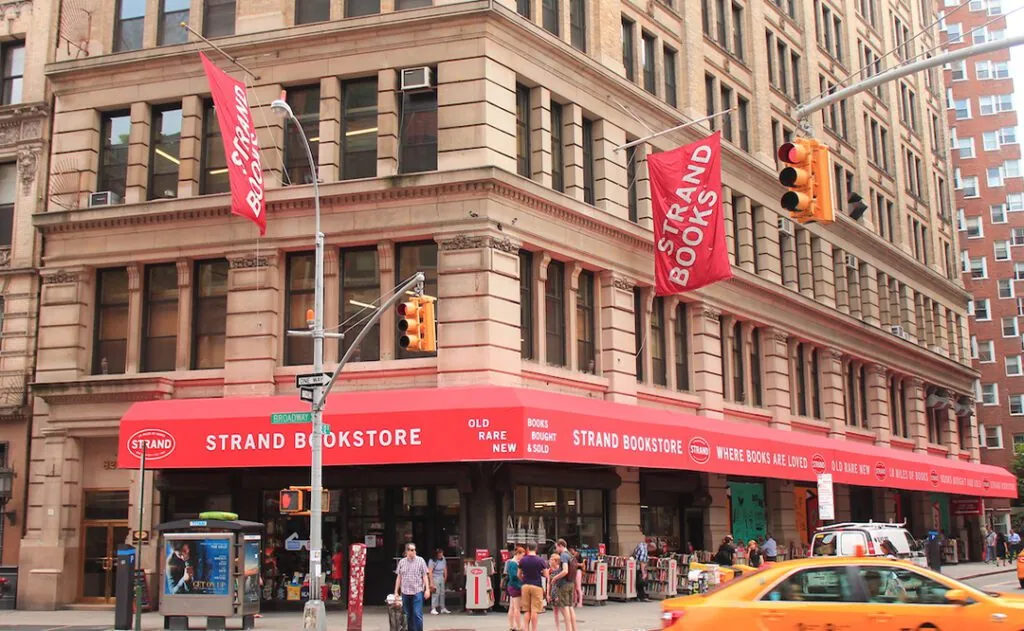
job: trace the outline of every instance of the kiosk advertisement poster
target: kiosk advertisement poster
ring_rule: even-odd
[[[165,544],[165,575],[164,593],[168,595],[208,595],[225,596],[230,593],[231,540],[227,538],[196,538],[194,539],[168,540]]]
[[[261,542],[258,536],[255,537],[247,536],[244,543],[244,574],[245,578],[244,589],[244,597],[246,603],[258,603],[261,597],[260,582],[260,560]]]

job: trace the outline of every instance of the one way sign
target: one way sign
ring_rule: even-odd
[[[330,380],[330,375],[325,373],[311,373],[313,374],[296,375],[296,388],[308,388],[320,386],[326,386]]]

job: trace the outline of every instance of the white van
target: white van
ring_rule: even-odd
[[[927,566],[923,546],[906,529],[904,524],[866,522],[868,523],[843,523],[817,528],[811,546],[810,556],[856,556],[859,545],[863,556],[889,556],[908,560],[920,566]]]

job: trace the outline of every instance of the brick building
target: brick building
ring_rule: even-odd
[[[367,594],[388,586],[395,554],[408,539],[453,556],[506,544],[509,522],[546,523],[546,535],[627,554],[643,536],[712,549],[727,531],[746,538],[773,532],[786,550],[799,553],[817,523],[816,472],[835,473],[837,519],[905,519],[917,533],[941,526],[975,555],[979,520],[950,510],[951,498],[1010,497],[1016,488],[1006,472],[979,464],[966,323],[966,294],[956,268],[940,72],[916,76],[831,108],[813,120],[818,136],[834,146],[838,203],[857,190],[872,207],[858,222],[843,215],[832,226],[795,226],[779,215],[775,147],[795,129],[790,108],[897,44],[904,59],[934,45],[930,35],[908,40],[933,14],[925,2],[750,0],[634,4],[611,0],[548,2],[382,0],[102,1],[91,16],[85,56],[57,49],[45,71],[56,93],[51,163],[72,164],[80,175],[70,210],[50,204],[34,221],[45,239],[28,529],[22,542],[21,603],[37,608],[111,600],[110,557],[137,519],[136,467],[141,439],[154,439],[142,505],[144,526],[209,510],[231,510],[267,525],[269,601],[281,574],[304,568],[305,552],[288,546],[309,524],[279,515],[277,490],[307,480],[304,430],[270,423],[271,414],[303,410],[292,384],[311,364],[310,342],[284,333],[303,326],[312,298],[312,202],[307,169],[295,138],[266,107],[283,89],[317,148],[327,247],[326,321],[353,335],[361,308],[419,269],[439,302],[439,352],[413,357],[396,346],[394,313],[386,314],[328,404],[325,485],[331,492],[325,536],[329,548],[368,541]],[[709,133],[703,126],[621,152],[617,145],[731,107],[734,113],[714,121],[724,138],[725,215],[736,279],[676,298],[653,297],[651,211],[645,157]],[[249,83],[264,156],[270,229],[262,240],[252,225],[229,215],[225,161],[197,50],[177,24],[183,19],[224,47],[256,76],[213,58]],[[150,542],[143,551],[151,586],[165,554]],[[327,345],[327,364],[337,361],[343,345]]]
[[[1024,367],[1022,363],[1024,296],[1024,230],[1024,179],[1022,175],[1017,113],[1013,107],[1014,81],[1010,73],[1010,49],[1006,49],[956,63],[945,72],[948,89],[947,103],[956,191],[957,216],[964,283],[974,300],[970,304],[971,356],[980,376],[976,389],[978,418],[983,461],[1008,468],[1016,445],[1024,443]],[[976,1],[945,18],[946,40],[950,49],[1000,38],[1008,27],[999,0]],[[1008,501],[993,501],[988,505],[990,521],[999,528],[1009,528]]]

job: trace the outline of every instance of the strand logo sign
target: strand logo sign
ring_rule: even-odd
[[[709,462],[711,454],[710,444],[704,438],[698,437],[694,437],[689,441],[688,448],[688,452],[690,457],[695,463],[703,465]]]
[[[827,469],[827,465],[826,460],[822,454],[814,453],[811,459],[811,467],[814,472],[819,475],[824,474]]]
[[[875,465],[875,476],[878,481],[884,481],[888,474],[888,469],[884,462],[878,461]]]
[[[940,477],[938,473],[935,469],[932,469],[929,474],[929,479],[933,487],[938,487],[940,483]]]
[[[169,432],[159,429],[144,429],[136,432],[128,438],[127,449],[132,456],[141,459],[145,449],[145,456],[147,460],[160,460],[170,455],[176,447],[176,440]]]

